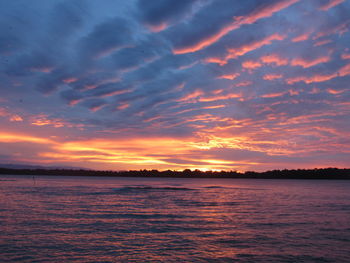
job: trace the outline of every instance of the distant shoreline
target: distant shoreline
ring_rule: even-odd
[[[156,178],[220,178],[243,179],[311,179],[342,180],[350,180],[350,169],[328,168],[316,169],[304,169],[282,170],[276,170],[261,172],[257,172],[249,171],[242,173],[234,171],[207,171],[205,172],[197,170],[193,171],[187,169],[183,171],[170,171],[172,170],[163,171],[151,170],[111,171],[67,169],[25,169],[3,168],[0,167],[0,174],[7,175],[59,176],[67,176],[116,177],[133,177]]]

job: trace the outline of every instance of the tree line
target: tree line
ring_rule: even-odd
[[[350,179],[350,169],[329,168],[301,169],[294,169],[274,170],[262,172],[246,171],[247,172],[227,171],[204,171],[196,170],[192,171],[188,169],[181,171],[165,170],[167,171],[148,170],[113,171],[76,169],[46,169],[42,168],[36,169],[26,169],[4,168],[0,168],[0,174],[23,175],[36,175],[75,176],[97,176],[120,177],[164,177],[187,178],[243,178],[266,179]]]

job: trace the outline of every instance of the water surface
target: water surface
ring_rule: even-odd
[[[306,180],[223,179],[131,178],[37,176],[10,176],[0,175],[0,262],[272,262],[350,262],[350,181]]]

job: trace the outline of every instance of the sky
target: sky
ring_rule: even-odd
[[[0,163],[54,165],[110,170],[168,169],[233,170],[241,171],[254,170],[336,167],[350,167],[350,0],[344,0],[137,0],[45,0],[0,0]]]

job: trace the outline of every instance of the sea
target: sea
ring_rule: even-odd
[[[222,179],[95,177],[0,175],[0,262],[215,262],[350,262],[350,181],[338,180],[238,179]]]

